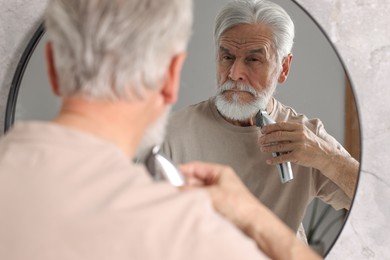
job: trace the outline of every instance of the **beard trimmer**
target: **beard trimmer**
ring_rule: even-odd
[[[293,180],[293,174],[290,162],[285,162],[281,164],[279,164],[276,166],[279,172],[280,177],[282,184],[287,183]],[[256,126],[260,127],[261,128],[267,125],[276,123],[268,114],[265,110],[260,110],[256,115]],[[284,153],[276,152],[275,152],[271,154],[275,157],[282,155]]]

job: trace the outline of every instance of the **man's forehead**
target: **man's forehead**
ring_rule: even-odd
[[[242,48],[249,49],[256,52],[260,51],[262,49],[269,49],[272,44],[272,32],[269,26],[261,24],[242,24],[233,27],[227,30],[222,34],[218,45],[227,49],[236,48]]]
[[[247,49],[244,51],[248,54],[255,54],[259,53],[262,54],[266,54],[267,52],[267,47],[265,46],[257,46],[253,48],[255,49]],[[221,52],[229,53],[233,51],[227,47],[226,47],[221,44],[220,43],[219,50]]]

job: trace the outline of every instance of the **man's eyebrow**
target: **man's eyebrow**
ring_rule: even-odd
[[[266,54],[266,52],[264,48],[258,48],[260,49],[249,50],[248,53],[251,54],[261,53],[262,54]]]
[[[221,47],[220,45],[219,50],[223,52],[230,53],[230,50],[222,46]]]

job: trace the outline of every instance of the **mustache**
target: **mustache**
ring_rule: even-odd
[[[217,94],[222,94],[227,91],[234,89],[236,89],[242,91],[247,92],[255,97],[259,96],[258,95],[257,91],[251,86],[247,84],[238,82],[234,82],[234,81],[229,80],[227,81],[218,87]]]

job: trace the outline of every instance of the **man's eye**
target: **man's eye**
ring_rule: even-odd
[[[248,58],[247,61],[252,62],[257,62],[262,61],[258,58]]]
[[[224,55],[223,57],[222,55],[222,60],[232,60],[233,58],[232,57],[228,55]]]

